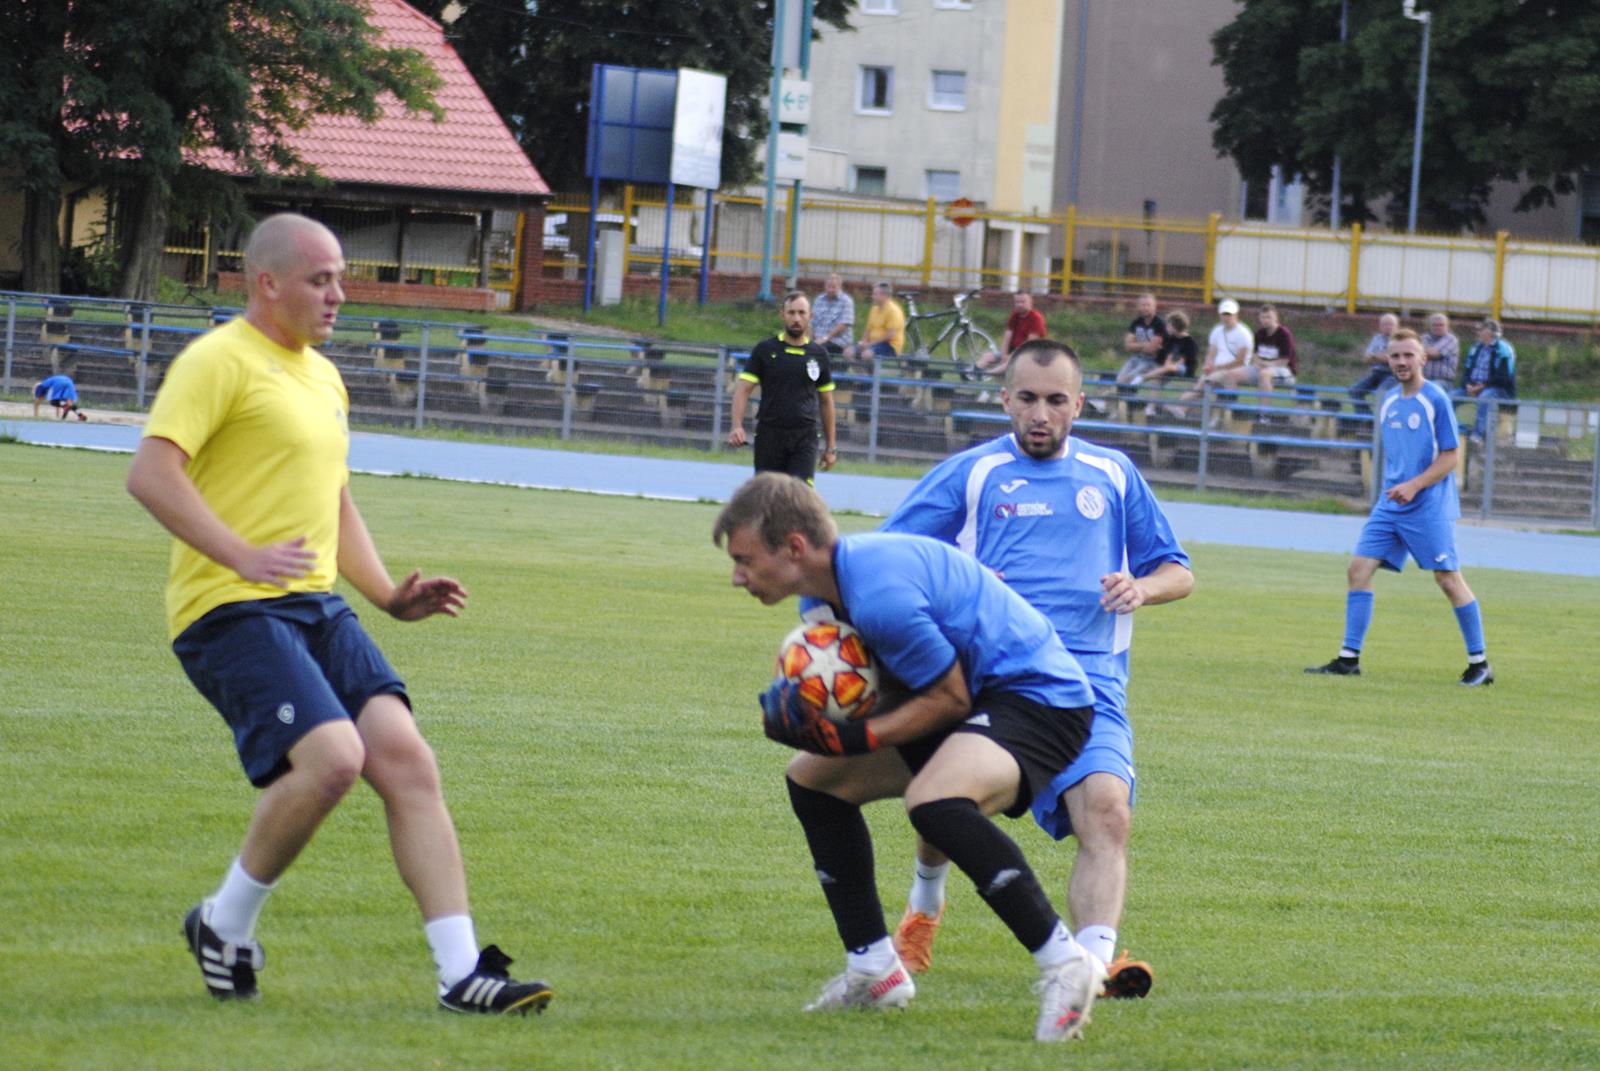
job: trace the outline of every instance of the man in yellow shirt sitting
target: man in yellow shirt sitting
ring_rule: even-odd
[[[864,333],[859,343],[847,350],[845,356],[852,359],[858,356],[866,358],[892,359],[904,351],[906,315],[894,298],[889,283],[881,282],[874,286]]]

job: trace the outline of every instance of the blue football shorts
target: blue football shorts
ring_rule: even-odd
[[[1110,774],[1126,782],[1130,808],[1136,798],[1136,778],[1133,760],[1133,735],[1125,710],[1126,653],[1115,655],[1072,652],[1084,669],[1093,690],[1095,714],[1089,737],[1082,751],[1069,767],[1054,776],[1047,789],[1034,799],[1032,809],[1036,823],[1057,841],[1073,833],[1063,793],[1095,772]]]
[[[1373,513],[1363,528],[1354,552],[1356,556],[1377,559],[1382,567],[1397,572],[1402,571],[1408,553],[1420,568],[1437,571],[1457,571],[1459,565],[1454,537],[1455,520],[1442,518],[1430,510],[1426,512],[1399,512],[1379,510]]]
[[[356,718],[370,698],[394,693],[410,706],[405,687],[342,597],[332,594],[300,593],[218,606],[185,629],[173,643],[173,649],[194,686],[217,709],[232,730],[240,760],[252,784],[265,788],[289,769],[288,752],[309,731],[325,722]]]

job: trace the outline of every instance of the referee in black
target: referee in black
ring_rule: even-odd
[[[747,443],[744,420],[752,390],[759,385],[761,392],[754,446],[754,471],[780,471],[811,482],[818,466],[817,437],[819,422],[825,444],[819,465],[824,471],[832,469],[836,461],[835,406],[829,352],[809,338],[810,306],[807,296],[797,291],[786,294],[782,305],[783,335],[764,339],[754,346],[737,382],[732,409],[732,428],[726,440],[734,447]]]

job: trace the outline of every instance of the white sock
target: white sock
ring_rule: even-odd
[[[438,976],[442,985],[447,988],[471,974],[477,964],[479,952],[472,918],[466,914],[436,918],[425,923],[425,931],[438,971]]]
[[[1091,925],[1083,928],[1075,935],[1075,940],[1103,963],[1110,963],[1115,958],[1117,931],[1111,927],[1100,925]]]
[[[206,923],[225,941],[238,944],[252,941],[258,919],[265,902],[275,884],[262,884],[249,875],[236,857],[221,884],[209,902],[203,916]]]
[[[886,936],[860,949],[847,950],[847,964],[850,969],[873,974],[879,974],[889,969],[898,959],[891,939]]]
[[[1059,919],[1050,936],[1043,945],[1032,953],[1041,970],[1047,970],[1077,958],[1082,954],[1082,949]]]
[[[937,916],[945,903],[945,883],[950,864],[930,865],[920,861],[916,863],[913,883],[908,899],[910,909],[930,917]]]

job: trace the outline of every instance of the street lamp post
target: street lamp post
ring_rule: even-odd
[[[1430,42],[1431,12],[1415,12],[1415,0],[1403,0],[1403,14],[1405,18],[1421,23],[1423,31],[1421,64],[1414,125],[1414,136],[1408,217],[1408,233],[1415,233],[1418,209],[1421,158],[1423,137],[1424,104],[1427,82]]]

